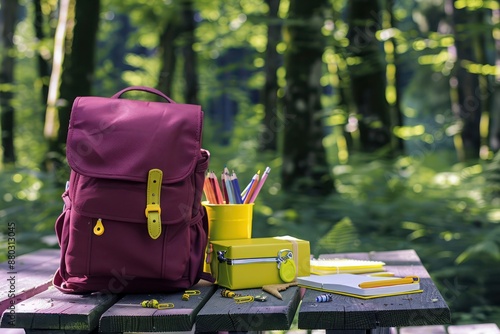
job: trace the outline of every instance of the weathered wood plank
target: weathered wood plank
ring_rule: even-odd
[[[99,332],[127,332],[154,331],[158,332],[177,331],[190,331],[193,327],[198,312],[213,294],[217,287],[213,285],[203,282],[191,288],[200,290],[201,294],[191,296],[188,301],[182,301],[182,292],[167,294],[148,294],[126,295],[109,309],[101,316],[99,328]],[[155,299],[162,303],[173,303],[175,308],[161,310],[150,308],[143,308],[140,304],[143,300]]]
[[[431,325],[433,326],[428,326],[408,327],[400,328],[399,330],[399,334],[447,334],[447,332],[445,326],[441,325]]]
[[[326,334],[397,334],[397,332],[394,332],[393,328],[376,328],[378,329],[366,330],[325,330]]]
[[[116,301],[119,297],[115,295],[100,294],[82,295],[72,295],[64,294],[53,287],[16,305],[15,313],[11,314],[7,311],[3,313],[0,326],[4,327],[23,328],[27,330],[50,330],[79,331],[82,333],[89,332],[97,328],[100,315]]]
[[[444,324],[450,323],[450,311],[443,298],[435,286],[426,270],[421,263],[416,253],[412,250],[405,250],[401,251],[337,254],[330,254],[319,256],[323,258],[331,258],[338,257],[385,261],[387,271],[394,272],[397,276],[416,275],[420,277],[422,282],[423,293],[378,298],[366,300],[338,295],[334,295],[333,301],[328,303],[315,303],[315,297],[320,293],[316,291],[307,289],[300,307],[298,325],[300,329],[322,329],[347,330],[384,328],[410,326]]]
[[[448,333],[451,334],[496,334],[500,333],[500,330],[496,324],[492,323],[485,324],[481,324],[463,325],[452,325],[448,327]]]
[[[382,261],[389,265],[410,265],[414,264],[417,265],[421,265],[421,261],[417,253],[412,249],[405,250],[388,251],[378,252],[369,252],[368,254],[370,260],[378,261]]]
[[[392,323],[390,327],[418,326],[448,324],[451,322],[451,316],[449,308],[441,294],[433,282],[429,274],[421,262],[418,256],[414,250],[401,250],[403,251],[379,252],[370,253],[370,260],[380,260],[381,257],[386,264],[386,271],[393,272],[396,276],[415,275],[420,277],[420,282],[423,292],[406,296],[410,306],[400,305],[393,303],[382,311],[378,312],[378,319],[381,324],[387,324]],[[401,306],[403,306],[405,310],[401,310]],[[395,316],[396,312],[400,316]],[[392,296],[387,298],[394,299]]]
[[[16,304],[45,290],[51,285],[52,278],[59,265],[59,250],[55,249],[45,249],[22,255],[17,257],[12,268],[7,261],[0,264],[0,314],[10,307],[14,309]]]
[[[0,329],[0,334],[25,334],[25,331],[22,329]]]
[[[46,330],[35,330],[29,329],[22,333],[31,334],[98,334],[98,332],[97,331],[93,331],[89,332],[90,331],[76,330],[56,330],[52,329]]]
[[[284,300],[281,300],[264,292],[260,289],[252,289],[240,290],[234,291],[240,294],[254,296],[262,294],[267,295],[267,301],[263,302],[256,301],[248,303],[238,304],[232,299],[222,297],[220,292],[223,288],[219,288],[198,314],[196,318],[196,332],[234,331],[238,332],[249,331],[280,330],[289,330],[297,310],[301,297],[301,289],[297,287],[290,287],[280,292]]]

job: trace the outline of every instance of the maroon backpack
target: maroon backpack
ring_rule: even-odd
[[[124,89],[110,98],[98,97],[77,97],[73,104],[67,141],[66,157],[71,170],[67,189],[62,196],[66,207],[56,221],[55,227],[61,250],[60,266],[53,279],[54,286],[66,293],[102,292],[121,293],[169,292],[189,288],[203,276],[203,263],[207,239],[207,222],[201,202],[204,178],[209,162],[209,152],[201,148],[203,113],[200,106],[176,103],[159,91],[151,88],[136,86]],[[166,102],[154,102],[119,98],[124,93],[133,90],[145,91],[163,97]]]

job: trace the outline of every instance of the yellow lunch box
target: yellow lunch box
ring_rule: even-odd
[[[310,276],[310,246],[309,241],[303,240],[288,236],[278,237],[224,240],[210,242],[208,259],[210,263],[211,271],[218,285],[232,290],[252,288],[259,288],[264,285],[294,282],[297,276]]]

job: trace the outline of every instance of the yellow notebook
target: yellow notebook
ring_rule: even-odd
[[[354,274],[375,272],[379,272],[384,271],[384,267],[385,263],[381,261],[359,260],[353,259],[349,259],[336,258],[332,259],[312,259],[310,264],[311,270],[311,274],[320,275],[333,274],[350,273]]]
[[[326,292],[341,294],[366,299],[405,294],[423,292],[420,288],[420,281],[417,276],[399,277],[374,277],[352,274],[333,274],[329,275],[314,275],[296,278],[299,286]]]

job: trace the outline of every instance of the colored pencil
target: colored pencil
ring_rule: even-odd
[[[214,180],[215,188],[215,193],[217,200],[218,204],[223,204],[224,202],[223,196],[221,191],[217,177],[215,173],[215,172],[212,171],[211,176],[212,174],[212,179]]]
[[[254,202],[262,188],[262,187],[266,180],[268,175],[270,172],[270,167],[266,167],[266,168],[256,188],[253,192],[249,201],[249,203],[254,203]]]
[[[231,183],[233,187],[233,193],[235,198],[236,204],[243,204],[243,202],[240,194],[241,192],[239,185],[238,179],[234,171],[233,170],[231,177]]]
[[[212,187],[209,180],[208,176],[207,176],[204,181],[204,190],[205,196],[208,202],[212,204],[216,204],[216,200],[212,191]]]
[[[242,200],[244,200],[245,197],[252,183],[253,182],[250,182],[241,193]]]
[[[209,182],[210,192],[212,195],[214,201],[213,204],[219,204],[219,202],[215,192],[215,182],[213,178],[212,177],[211,173],[209,172],[208,176]]]
[[[222,173],[221,176],[221,182],[223,195],[224,201],[227,204],[229,204],[229,198],[226,186],[225,177],[224,173]]]
[[[245,196],[244,204],[246,204],[250,203],[250,200],[253,193],[258,184],[259,180],[260,169],[252,178],[250,187]]]
[[[227,193],[228,193],[228,197],[229,201],[225,204],[236,204],[236,200],[233,193],[233,189],[230,178],[229,172],[226,167],[224,170],[224,175]]]

